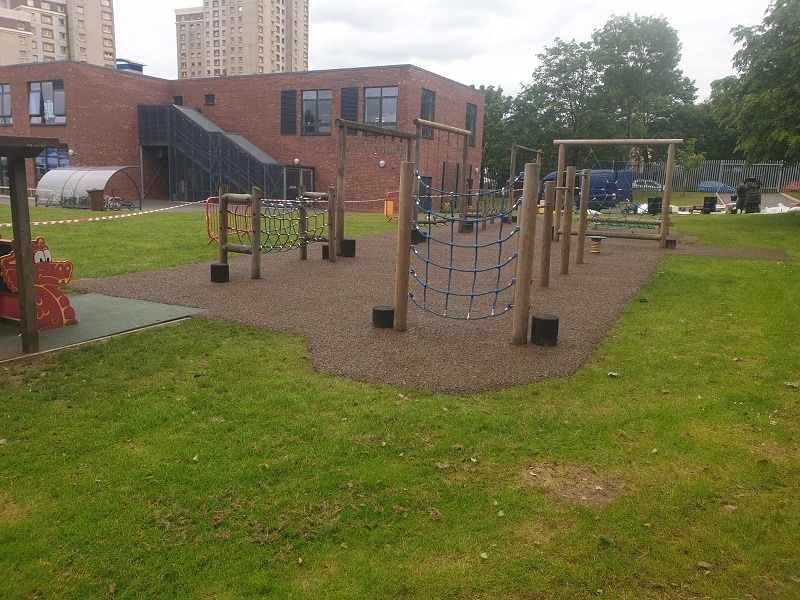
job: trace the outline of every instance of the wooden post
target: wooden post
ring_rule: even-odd
[[[398,220],[397,247],[394,298],[394,331],[407,331],[408,305],[408,284],[409,276],[412,214],[414,181],[414,162],[403,161],[401,167]]]
[[[553,232],[553,239],[559,242],[559,230],[561,226],[561,211],[563,207],[564,187],[565,151],[565,145],[560,144],[558,154],[558,160],[556,176],[556,183],[554,209],[555,211],[555,226]]]
[[[525,344],[528,340],[528,321],[530,310],[530,299],[535,237],[536,215],[538,211],[536,195],[541,166],[539,163],[526,163],[524,170],[524,179],[521,209],[518,214],[519,232],[519,238],[515,288],[514,293],[514,309],[512,327],[512,343],[517,344]]]
[[[337,184],[334,204],[329,204],[329,211],[331,215],[336,214],[335,221],[335,236],[329,240],[329,256],[335,255],[340,256],[342,251],[341,245],[344,234],[344,207],[346,194],[345,187],[346,161],[346,137],[347,127],[339,127],[338,153],[337,170]]]
[[[30,216],[26,180],[25,157],[12,155],[7,156],[8,168],[10,201],[12,213],[12,227],[14,238],[14,250],[17,273],[18,298],[20,309],[20,329],[23,353],[34,353],[40,351],[40,344],[36,311],[34,265],[30,225]]]
[[[576,264],[583,264],[584,260],[585,240],[587,225],[587,220],[590,178],[590,169],[585,169],[582,171],[581,192],[579,215],[579,222],[577,246],[577,253]]]
[[[544,208],[543,231],[541,248],[540,287],[549,287],[551,248],[553,238],[552,234],[553,224],[553,208],[555,197],[555,182],[549,181],[545,183],[544,196],[545,205]]]
[[[468,214],[469,210],[469,204],[473,199],[468,198],[468,170],[469,166],[468,162],[469,148],[469,136],[464,136],[462,139],[463,143],[462,152],[462,161],[459,176],[459,180],[458,191],[464,200],[464,206],[465,214]],[[474,210],[477,218],[478,206],[478,196],[474,199]],[[477,221],[474,225],[477,234]]]
[[[560,260],[560,274],[568,274],[569,268],[569,257],[571,248],[572,216],[573,212],[574,194],[575,190],[574,185],[576,169],[573,165],[566,169],[565,187],[563,196],[564,218],[562,227],[564,238],[562,242]]]
[[[676,145],[672,142],[668,147],[668,156],[664,187],[664,196],[662,206],[660,233],[660,239],[659,243],[661,249],[666,248],[668,233],[669,235],[669,208],[671,200],[672,187],[675,157],[676,151]]]
[[[227,252],[228,232],[228,205],[227,201],[228,185],[223,185],[219,187],[218,198],[218,205],[219,243],[219,264],[228,264]]]
[[[261,190],[254,186],[251,191],[252,198],[251,213],[251,227],[251,247],[252,251],[251,270],[251,279],[260,279],[261,245]]]
[[[298,208],[298,225],[300,241],[300,248],[301,260],[307,260],[308,250],[308,220],[306,207],[299,203]]]
[[[336,241],[337,233],[337,229],[336,225],[337,219],[336,205],[337,199],[337,194],[333,185],[329,185],[328,190],[328,256],[329,262],[336,262],[336,250],[337,245]]]

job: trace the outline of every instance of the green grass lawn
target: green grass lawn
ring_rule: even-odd
[[[783,214],[709,218],[676,217],[674,227],[706,244],[782,248],[793,260],[759,261],[669,255],[585,366],[572,377],[459,398],[314,374],[302,338],[201,318],[140,332],[30,360],[0,365],[0,597],[17,598],[510,598],[800,598],[800,405],[799,216]],[[139,267],[143,251],[155,265],[213,258],[200,214],[163,214],[120,221],[40,230],[53,247],[97,276]],[[391,227],[381,214],[355,218],[349,235]]]

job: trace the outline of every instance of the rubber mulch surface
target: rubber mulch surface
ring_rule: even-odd
[[[209,262],[99,279],[73,282],[79,290],[205,309],[204,316],[305,336],[315,370],[361,381],[390,384],[452,394],[462,394],[506,388],[573,373],[584,363],[657,267],[662,256],[675,250],[661,250],[657,241],[609,238],[602,241],[600,254],[590,254],[587,241],[583,264],[575,264],[577,240],[572,236],[569,274],[560,274],[561,241],[552,244],[549,287],[539,286],[542,235],[537,231],[531,289],[531,313],[548,313],[559,317],[558,344],[553,347],[511,344],[512,311],[494,318],[468,320],[444,318],[410,304],[406,333],[372,326],[372,307],[393,304],[396,232],[357,237],[356,257],[339,259],[334,263],[322,260],[320,244],[309,246],[309,259],[302,262],[298,251],[264,254],[261,258],[261,280],[250,280],[250,256],[231,255],[229,283],[211,283]],[[439,270],[412,256],[412,266],[422,277],[427,269],[435,286],[445,285],[448,277],[461,289],[472,288],[472,274]],[[491,270],[474,279],[480,289],[504,288],[512,276],[509,267],[501,271]],[[510,251],[507,243],[500,254],[495,245],[476,261],[475,252],[465,248],[463,265],[503,262]],[[470,308],[467,298],[448,296],[448,314],[463,317]],[[471,311],[473,318],[491,310],[492,295],[481,297]],[[445,311],[444,297],[429,291],[425,302],[437,312]],[[441,244],[431,257],[432,262],[449,262],[449,247]],[[494,310],[503,311],[510,298],[511,289],[500,294]],[[469,246],[475,238],[473,234],[453,234],[455,242]],[[498,225],[491,225],[478,239],[496,238]],[[419,302],[423,298],[422,288],[412,279],[411,289]],[[702,254],[726,256],[726,249],[702,249]],[[449,240],[446,230],[433,234]],[[692,251],[679,245],[681,254]],[[752,258],[769,258],[757,252]],[[253,347],[254,358],[261,349]]]

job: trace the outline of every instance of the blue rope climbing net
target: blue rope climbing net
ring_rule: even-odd
[[[428,184],[415,172],[420,188],[420,194],[414,197],[418,218],[411,223],[421,241],[411,246],[412,255],[422,264],[417,268],[411,267],[412,286],[419,286],[418,290],[409,290],[409,297],[414,304],[430,313],[451,319],[476,320],[502,315],[513,308],[512,295],[516,281],[513,275],[517,257],[513,241],[520,228],[513,224],[513,217],[521,203],[521,198],[514,199],[514,184],[521,180],[521,174],[503,188],[466,194],[460,194],[434,188]],[[439,202],[438,210],[434,210],[435,199]]]

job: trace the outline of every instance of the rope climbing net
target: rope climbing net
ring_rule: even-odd
[[[660,228],[661,198],[659,192],[649,191],[648,196],[654,196],[644,200],[641,193],[636,193],[633,183],[634,174],[629,161],[601,160],[590,146],[587,156],[583,160],[582,167],[592,169],[593,174],[590,189],[589,209],[587,222],[592,229],[618,230],[623,229],[656,229]],[[606,183],[602,185],[596,182],[607,179]]]
[[[427,312],[450,319],[477,320],[501,315],[513,308],[513,287],[517,281],[513,275],[518,254],[515,249],[514,239],[520,228],[513,223],[522,198],[513,199],[513,188],[519,177],[505,188],[464,194],[433,188],[415,171],[420,193],[414,197],[418,217],[412,221],[412,231],[416,233],[417,243],[412,243],[411,251],[418,263],[410,268],[411,286],[408,296],[413,303]]]
[[[328,241],[324,234],[328,224],[329,202],[325,198],[319,199],[300,198],[296,200],[261,199],[260,221],[261,241],[261,253],[284,252],[303,247],[315,242]],[[252,209],[250,204],[229,204],[227,209],[229,238],[237,238],[240,244],[247,245],[251,243],[252,217]],[[210,241],[219,241],[218,206],[218,197],[211,197],[206,200],[206,217],[207,231]]]

